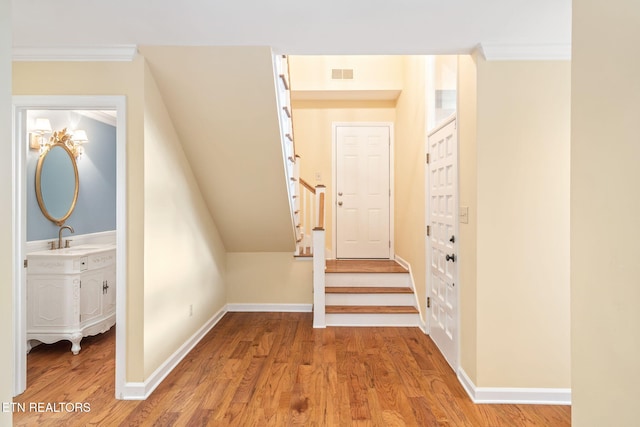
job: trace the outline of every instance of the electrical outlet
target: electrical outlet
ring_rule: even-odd
[[[190,304],[189,309],[189,316],[192,317],[193,315],[193,304]]]

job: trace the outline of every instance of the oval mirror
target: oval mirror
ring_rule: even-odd
[[[79,182],[77,165],[74,156],[64,143],[56,143],[40,156],[37,165],[35,182],[37,199],[39,206],[45,217],[60,227],[72,213],[76,204],[79,188]]]

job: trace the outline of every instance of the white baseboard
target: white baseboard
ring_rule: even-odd
[[[429,335],[429,330],[428,330],[426,322],[421,318],[418,326],[425,335]]]
[[[458,379],[473,402],[479,404],[533,404],[556,405],[571,405],[571,388],[509,388],[487,387],[477,387],[471,380],[462,368],[458,369]]]
[[[122,400],[146,400],[157,387],[166,377],[200,341],[219,321],[228,311],[227,306],[224,306],[213,316],[193,335],[170,357],[159,367],[143,382],[129,382],[125,383],[121,394],[118,398]]]
[[[227,310],[230,312],[312,312],[312,304],[227,304]]]

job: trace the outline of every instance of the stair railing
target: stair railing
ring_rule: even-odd
[[[324,209],[326,190],[325,185],[319,185],[312,187],[307,181],[302,178],[298,178],[299,185],[298,198],[299,203],[296,210],[298,235],[296,251],[296,255],[303,256],[311,256],[314,252],[313,235],[312,231],[317,227],[324,228],[325,214]]]

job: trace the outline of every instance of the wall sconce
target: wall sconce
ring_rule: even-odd
[[[51,125],[49,120],[45,118],[36,118],[33,128],[29,135],[29,145],[31,149],[35,149],[40,150],[43,145],[45,139],[43,135],[46,134],[51,133],[52,131]]]
[[[71,143],[72,146],[70,148],[78,161],[84,153],[84,149],[83,144],[88,143],[89,141],[85,130],[76,130],[72,132]],[[67,145],[69,146],[69,142]]]
[[[40,154],[47,152],[52,146],[58,143],[63,143],[71,152],[76,159],[76,160],[80,160],[84,152],[83,144],[89,142],[86,131],[82,130],[76,130],[68,133],[66,128],[59,131],[54,132],[48,141],[43,137],[43,133],[51,133],[50,125],[48,132],[44,131],[38,130],[37,126],[38,124],[36,119],[36,125],[34,130],[32,131],[30,141],[30,147],[39,150]],[[31,139],[35,139],[34,136],[38,137],[38,145],[36,146]],[[44,123],[40,124],[44,126]]]

